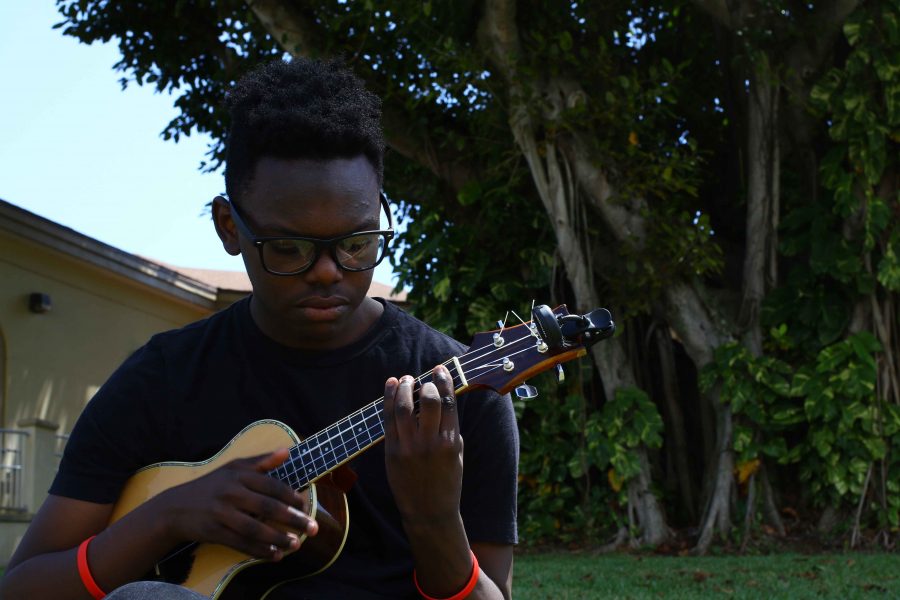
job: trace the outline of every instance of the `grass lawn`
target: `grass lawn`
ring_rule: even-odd
[[[672,557],[630,555],[592,555],[588,553],[517,553],[514,574],[514,600],[639,599],[649,598],[678,599],[758,599],[781,598],[793,600],[814,599],[900,599],[900,554],[799,555],[795,554],[778,554],[766,556]]]
[[[730,598],[752,599],[765,598],[807,599],[900,598],[900,554],[839,554],[817,555],[779,554],[765,556],[679,557],[552,552],[516,554],[514,573],[514,599],[519,600],[564,600],[604,598],[631,599],[655,598],[676,599]]]

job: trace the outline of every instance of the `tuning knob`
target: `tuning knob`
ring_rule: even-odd
[[[538,332],[542,340],[548,345],[550,350],[555,353],[561,352],[564,348],[563,336],[556,316],[548,306],[544,305],[538,305],[533,308],[532,313],[533,321],[537,326]]]
[[[538,392],[535,387],[526,383],[523,383],[515,388],[514,392],[517,397],[525,400],[532,399],[538,396]]]

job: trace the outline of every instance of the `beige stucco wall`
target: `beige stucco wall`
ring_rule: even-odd
[[[0,487],[7,508],[0,515],[0,567],[5,566],[34,512],[43,502],[58,465],[59,435],[69,433],[87,402],[120,363],[155,333],[175,328],[209,315],[216,306],[216,289],[101,243],[0,201],[0,429],[14,430],[4,434]],[[37,314],[29,310],[28,298],[31,293],[47,294],[53,303],[50,312]]]
[[[210,310],[171,297],[125,277],[0,230],[0,330],[5,341],[5,377],[0,427],[15,428],[21,422],[36,419],[58,424],[60,433],[67,433],[91,396],[118,365],[154,333],[177,327],[206,316]],[[49,294],[53,307],[48,313],[34,314],[28,310],[28,295],[34,292]]]
[[[69,433],[85,405],[115,368],[154,333],[181,326],[209,315],[214,304],[207,299],[187,300],[189,293],[165,293],[166,285],[152,286],[152,268],[137,277],[126,268],[104,266],[102,255],[106,250],[91,240],[85,241],[90,261],[72,255],[67,244],[42,243],[0,226],[0,428],[24,431],[6,439],[22,451],[21,496],[26,513],[0,515],[0,567],[5,565],[23,534],[31,515],[43,501],[58,464],[56,435]],[[35,292],[48,294],[53,304],[48,313],[36,314],[28,309],[28,296]]]

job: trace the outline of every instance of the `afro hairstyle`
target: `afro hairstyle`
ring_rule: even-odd
[[[264,157],[324,160],[365,156],[374,168],[379,184],[383,183],[384,141],[380,120],[382,103],[376,95],[366,90],[361,79],[356,76],[339,60],[322,61],[302,58],[277,60],[262,64],[242,77],[227,95],[225,101],[231,120],[229,133],[226,140],[225,169],[226,194],[236,200],[251,183],[257,162]]]

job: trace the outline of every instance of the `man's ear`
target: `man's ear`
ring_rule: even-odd
[[[232,217],[230,204],[221,196],[217,196],[213,199],[212,206],[212,212],[215,228],[226,252],[233,256],[240,254],[240,246],[236,226]]]

